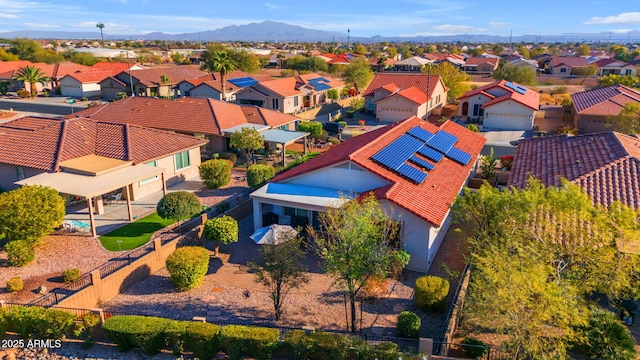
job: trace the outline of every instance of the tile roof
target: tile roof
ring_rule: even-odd
[[[640,103],[640,92],[622,85],[616,85],[608,87],[602,88],[575,93],[571,95],[572,105],[578,114],[601,115],[616,115],[620,113],[625,104],[633,102]]]
[[[238,125],[252,122],[277,127],[294,121],[299,118],[272,110],[247,106],[246,108],[255,110],[256,115],[250,121],[245,113],[244,106],[212,99],[196,98],[160,99],[149,97],[132,97],[76,112],[75,114],[96,120],[117,123],[127,123],[167,130],[171,130],[189,133],[201,133],[213,135],[223,135],[223,130]]]
[[[100,71],[109,71],[113,76],[123,71],[125,71],[131,67],[138,66],[135,62],[131,65],[125,62],[108,62],[102,61],[93,65],[91,68]]]
[[[32,117],[26,117],[0,124],[0,163],[51,171],[59,171],[60,162],[91,154],[129,161],[135,164],[146,162],[206,144],[207,140],[134,125],[110,123],[83,118],[53,119]]]
[[[599,67],[616,67],[621,68],[631,65],[621,60],[620,60],[608,58],[609,59],[602,59],[595,62],[593,63]]]
[[[431,75],[407,73],[377,73],[367,88],[363,93],[362,97],[369,96],[373,96],[373,92],[389,84],[393,84],[401,89],[407,89],[411,87],[416,87],[421,91],[429,98],[431,98],[438,82],[442,81],[439,75]],[[442,82],[442,86],[447,90],[448,89]]]
[[[265,88],[269,91],[286,98],[292,96],[301,95],[302,93],[300,89],[305,86],[312,88],[314,87],[309,82],[309,80],[317,78],[324,78],[328,80],[327,84],[333,88],[344,86],[342,81],[325,76],[322,76],[316,73],[305,74],[297,76],[278,79],[267,81],[261,81],[257,84],[251,87],[259,89],[261,87]]]
[[[446,122],[439,127],[413,116],[403,121],[386,126],[352,138],[332,148],[328,151],[274,178],[272,182],[281,182],[294,177],[344,162],[350,161],[367,170],[389,181],[391,185],[371,190],[380,199],[388,200],[409,211],[419,217],[437,226],[442,225],[450,208],[465,182],[474,164],[472,160],[466,167],[445,157],[436,165],[435,169],[430,171],[425,181],[420,185],[407,180],[393,171],[387,169],[371,159],[373,155],[415,126],[419,126],[426,130],[434,133],[442,129],[458,137],[456,147],[472,155],[472,159],[476,159],[486,141],[484,137],[450,121]]]
[[[81,83],[98,83],[114,74],[110,71],[85,71],[81,72],[72,73],[65,76],[73,78]]]
[[[563,57],[559,56],[553,56],[551,61],[553,65],[554,66],[558,66],[562,64],[564,64],[570,67],[574,67],[587,66],[588,64],[587,59],[584,57],[570,56]]]
[[[416,87],[412,85],[412,87],[399,91],[392,95],[400,96],[415,103],[419,105],[427,102],[427,98],[425,94]],[[379,100],[380,101],[386,99],[386,98]]]
[[[495,58],[472,57],[468,58],[467,58],[465,62],[465,66],[477,66],[481,64],[488,63],[492,65],[492,66],[496,66],[498,63],[499,59]]]
[[[518,145],[508,184],[518,187],[524,187],[529,176],[533,176],[548,186],[560,186],[560,178],[564,178],[582,187],[595,203],[608,206],[614,201],[618,200],[630,206],[640,209],[640,142],[638,138],[613,132],[574,136],[560,135],[522,140]]]
[[[522,86],[516,83],[512,83],[515,85],[520,86],[526,89],[525,94],[522,94],[505,85],[506,80],[500,80],[467,92],[461,95],[458,100],[471,97],[478,94],[482,94],[488,97],[490,100],[486,102],[482,105],[482,109],[507,100],[512,100],[517,102],[534,110],[539,110],[539,93],[531,89]],[[491,90],[497,88],[501,89],[507,92],[505,95],[500,96],[496,96],[491,93]]]
[[[177,66],[153,68],[148,69],[132,70],[131,72],[131,76],[147,87],[153,87],[163,85],[161,79],[162,75],[165,75],[169,80],[169,84],[176,84],[184,80],[196,78],[207,75],[196,66],[186,65],[177,65]],[[129,71],[124,71],[115,76],[123,82],[129,83]]]
[[[234,84],[228,81],[230,80],[247,77],[251,77],[258,81],[268,81],[274,79],[270,76],[266,75],[255,75],[247,73],[242,71],[236,70],[225,75],[225,87],[226,91],[237,91],[245,87],[238,87]],[[212,73],[196,78],[183,80],[191,84],[195,87],[205,84],[221,93],[220,78],[220,72]]]

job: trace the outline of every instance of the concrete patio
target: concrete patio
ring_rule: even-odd
[[[104,213],[99,215],[95,215],[96,230],[98,235],[102,235],[110,232],[129,223],[127,205],[125,200],[121,200],[117,202],[113,201],[104,205]],[[163,196],[163,191],[157,191],[145,197],[131,202],[132,213],[134,220],[144,217],[156,211],[157,204]],[[87,225],[86,230],[81,229],[79,226],[75,226],[76,230],[80,232],[90,234],[89,223],[89,210],[85,201],[77,204],[67,207],[67,213],[65,217],[65,221],[77,221]],[[167,192],[184,191],[194,192],[200,190],[204,186],[201,180],[197,176],[167,188]]]

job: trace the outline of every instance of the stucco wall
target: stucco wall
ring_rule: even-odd
[[[175,164],[175,159],[173,155],[163,158],[157,160],[157,167],[165,168],[164,176],[168,187],[172,185],[190,178],[198,176],[198,168],[201,162],[199,147],[189,150],[190,166],[176,171]],[[141,198],[162,189],[162,184],[159,177],[154,181],[145,182],[142,184],[139,182],[134,183],[132,187],[133,193],[133,200]]]
[[[356,165],[347,163],[341,165],[326,168],[297,177],[286,182],[290,183],[308,186],[322,187],[334,189],[341,189],[347,192],[352,191],[360,193],[373,189],[384,186],[390,183],[368,171],[362,169]]]
[[[458,115],[463,115],[462,113],[463,109],[463,105],[464,101],[469,103],[467,116],[473,117],[479,115],[474,115],[473,113],[474,105],[479,104],[477,105],[481,105],[490,100],[487,96],[480,94],[466,98],[462,99],[461,98],[458,108]]]
[[[395,122],[403,120],[412,116],[421,117],[425,115],[419,116],[419,105],[400,96],[396,95],[383,99],[376,103],[376,118],[381,121],[390,122]],[[426,108],[423,108],[423,112],[426,112]]]
[[[190,90],[190,97],[203,98],[212,98],[218,100],[222,99],[221,98],[221,93],[214,89],[208,86],[199,86]],[[228,92],[226,96],[229,96]]]
[[[64,77],[60,82],[61,93],[63,96],[76,97],[80,98],[83,97],[101,97],[101,87],[99,83],[82,83],[72,78],[68,77]]]
[[[577,115],[577,127],[580,133],[586,133],[605,132],[612,131],[612,128],[606,126],[606,116],[600,115]]]
[[[0,188],[5,191],[13,190],[19,187],[13,183],[22,179],[18,179],[17,167],[13,165],[5,164],[0,164]],[[32,168],[23,167],[24,174],[24,178],[28,178],[42,173],[46,171]]]

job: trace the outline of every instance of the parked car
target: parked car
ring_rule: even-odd
[[[328,132],[326,133],[333,134],[337,134],[342,133],[343,129],[342,125],[338,123],[334,122],[328,122],[323,124],[323,129]]]

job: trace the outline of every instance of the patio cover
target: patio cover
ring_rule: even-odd
[[[250,194],[251,197],[263,203],[282,204],[287,204],[284,206],[290,206],[317,211],[324,211],[329,207],[341,207],[344,203],[346,198],[352,198],[358,195],[351,193],[345,193],[339,190],[328,188],[285,183],[269,183]]]
[[[56,190],[61,193],[84,197],[88,199],[105,194],[124,187],[135,182],[143,180],[163,173],[165,169],[146,165],[139,165],[126,167],[95,176],[90,176],[77,174],[66,172],[44,173],[18,181],[16,184],[21,185],[35,185],[48,186]]]
[[[269,142],[282,144],[287,145],[292,143],[299,139],[303,138],[311,134],[307,132],[291,131],[275,129],[271,129],[262,133],[265,141]]]
[[[235,126],[232,127],[227,129],[223,129],[224,134],[231,134],[236,132],[240,132],[244,128],[254,129],[260,132],[270,128],[270,126],[269,125],[265,125],[249,123],[247,124],[243,124]]]

